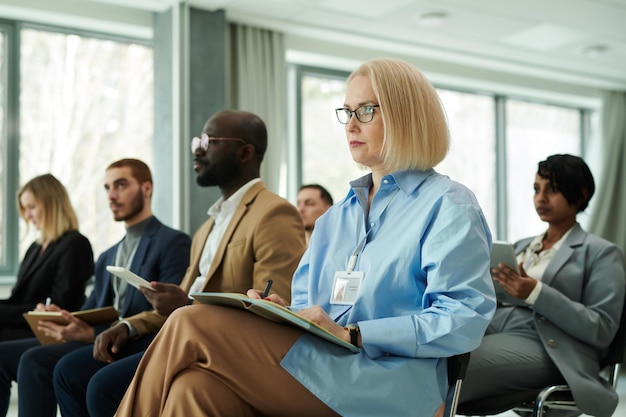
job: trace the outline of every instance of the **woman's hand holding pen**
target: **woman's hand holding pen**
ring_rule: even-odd
[[[264,299],[275,303],[284,307],[287,307],[287,303],[279,296],[276,294],[269,294],[267,287],[266,286],[266,290],[262,291],[253,289],[249,289],[246,294],[249,298],[254,299]],[[272,285],[268,283],[268,287]]]
[[[246,295],[252,299],[262,299],[270,301],[280,305],[287,308],[287,303],[279,296],[275,294],[270,294],[270,290],[274,281],[268,278],[264,291],[262,291],[251,289],[248,290]]]
[[[317,305],[312,307],[300,310],[296,313],[312,321],[341,339],[350,342],[350,336],[344,327],[337,324],[320,306]],[[252,299],[262,299],[270,301],[287,308],[287,305],[282,298],[275,294],[269,294],[273,281],[268,279],[264,292],[250,288],[247,292],[247,296]]]
[[[48,297],[47,298],[44,305],[44,303],[38,303],[35,308],[34,311],[44,312],[47,311],[60,311],[61,309],[60,307],[52,303],[51,299],[52,298]]]

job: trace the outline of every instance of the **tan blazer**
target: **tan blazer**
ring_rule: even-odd
[[[251,288],[263,290],[268,279],[274,280],[271,292],[277,294],[289,303],[292,276],[306,247],[304,227],[300,216],[295,207],[286,200],[267,190],[262,182],[255,184],[245,193],[226,230],[211,265],[203,291],[244,293]],[[192,242],[189,266],[180,286],[187,293],[199,274],[199,262],[205,243],[213,225],[213,219],[209,218],[196,232]],[[135,327],[139,336],[158,332],[167,318],[154,311],[140,313],[126,319]]]

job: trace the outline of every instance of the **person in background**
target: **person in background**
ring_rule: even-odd
[[[330,208],[333,204],[333,199],[329,192],[323,187],[317,184],[307,184],[300,187],[297,198],[297,208],[302,218],[305,229],[307,243],[309,242],[316,220]]]
[[[23,317],[23,313],[34,309],[38,303],[45,303],[46,299],[72,310],[79,309],[85,299],[86,284],[93,274],[94,264],[94,257],[90,241],[79,232],[78,220],[66,189],[62,183],[51,174],[45,174],[31,179],[18,191],[17,202],[19,213],[27,224],[31,224],[39,233],[38,239],[29,246],[20,266],[16,283],[9,298],[0,300],[0,341],[4,341],[34,337],[33,333]]]
[[[244,310],[220,306],[196,305],[174,311],[146,352],[117,412],[117,417],[222,415],[251,416],[432,416],[443,402],[447,387],[447,357],[476,349],[497,305],[489,269],[491,236],[480,207],[469,189],[432,170],[447,154],[449,140],[445,115],[434,88],[416,67],[396,59],[377,59],[362,64],[348,79],[344,107],[335,110],[339,121],[345,125],[347,144],[354,160],[372,172],[352,182],[348,195],[318,219],[308,247],[292,279],[291,302],[273,293],[267,298],[311,320],[339,338],[360,348],[358,354],[298,328],[279,324]],[[257,288],[247,291],[249,297],[261,299],[261,291]],[[346,288],[341,297],[334,295],[342,284]]]
[[[191,302],[190,295],[199,291],[244,293],[250,287],[263,289],[269,280],[273,280],[272,292],[288,299],[290,292],[290,279],[305,249],[304,227],[296,209],[286,200],[269,191],[260,179],[260,168],[267,146],[267,132],[264,122],[253,113],[237,111],[221,111],[210,117],[204,126],[201,136],[193,138],[191,142],[197,184],[202,187],[219,187],[222,197],[208,209],[209,218],[197,231],[193,240],[189,267],[180,286],[161,283],[152,283],[153,291],[141,289],[154,307],[154,311],[144,312],[126,319],[99,335],[93,349],[85,348],[66,356],[55,368],[54,385],[63,417],[83,416],[112,417],[131,380],[142,356],[143,350],[120,360],[114,353],[123,352],[137,340],[152,340],[170,314],[177,309],[185,310]],[[205,317],[196,317],[201,322]]]
[[[534,181],[534,205],[539,218],[547,224],[547,230],[540,235],[523,239],[514,244],[521,273],[501,264],[493,272],[499,304],[494,318],[480,347],[472,352],[460,399],[462,403],[520,391],[539,389],[552,384],[568,384],[580,410],[585,414],[602,417],[610,417],[617,406],[618,396],[607,382],[600,377],[599,364],[618,329],[625,293],[624,256],[616,245],[584,231],[577,221],[577,214],[585,210],[595,191],[594,179],[588,166],[580,157],[557,153],[540,162]]]
[[[165,226],[152,214],[151,203],[153,188],[151,172],[146,164],[136,159],[123,159],[113,163],[106,168],[104,185],[114,220],[124,222],[126,234],[122,240],[101,254],[96,262],[93,289],[81,309],[85,310],[114,305],[122,318],[151,308],[150,304],[138,290],[106,271],[106,265],[124,266],[148,280],[178,283],[187,266],[191,241],[188,235]],[[60,359],[73,350],[92,345],[96,336],[112,324],[108,323],[93,327],[54,304],[47,308],[40,304],[37,309],[58,310],[70,323],[66,326],[41,321],[40,325],[47,335],[58,340],[58,344],[40,346],[36,338],[0,343],[0,415],[6,415],[10,397],[11,381],[18,381],[18,416],[23,417],[55,417],[57,413],[57,404],[54,393],[52,380],[53,370]],[[141,351],[147,343],[133,347]],[[85,369],[75,369],[75,372],[83,372]],[[129,350],[123,354],[135,353]]]

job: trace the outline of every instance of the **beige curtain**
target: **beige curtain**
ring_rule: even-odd
[[[268,148],[261,167],[261,176],[267,187],[277,193],[283,188],[287,178],[281,178],[281,168],[286,165],[287,151],[286,104],[286,68],[284,38],[282,33],[236,24],[230,24],[231,36],[231,99],[235,108],[257,114],[265,121],[268,131]]]
[[[603,139],[603,168],[601,183],[596,184],[595,208],[591,215],[588,230],[615,243],[626,253],[626,92],[605,92],[603,99],[602,125]]]

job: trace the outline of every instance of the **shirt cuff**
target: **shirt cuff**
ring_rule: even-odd
[[[133,338],[137,336],[139,334],[132,324],[126,320],[121,320],[119,323],[126,325],[129,331],[129,338]]]
[[[537,281],[536,285],[529,295],[524,301],[528,304],[530,305],[534,305],[541,291],[542,287],[542,285],[541,281]]]

